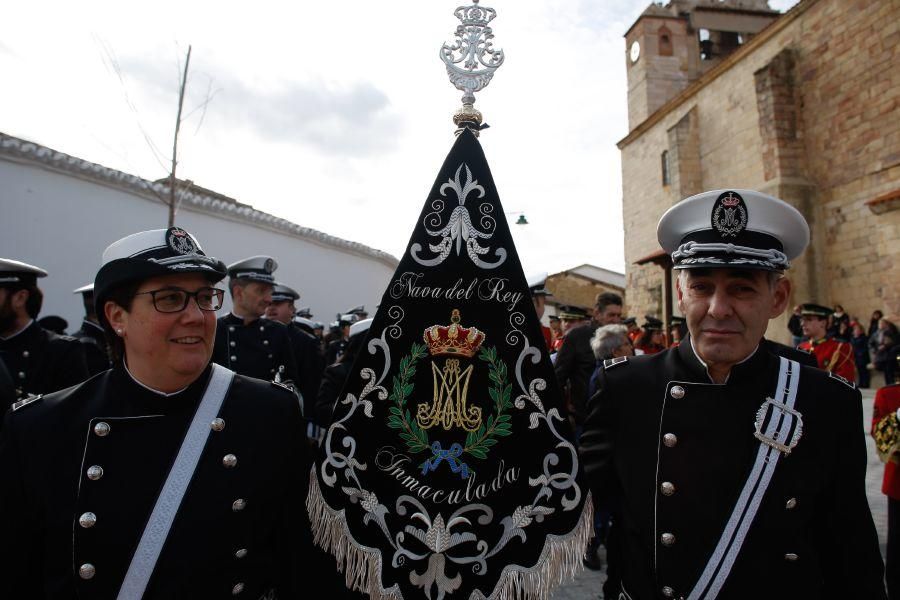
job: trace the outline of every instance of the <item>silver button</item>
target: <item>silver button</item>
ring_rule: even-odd
[[[675,492],[675,484],[666,481],[661,483],[660,487],[661,493],[665,496],[672,496]]]
[[[232,595],[237,595],[241,594],[244,589],[244,583],[238,583],[233,586],[232,591]]]
[[[233,332],[235,331],[235,327],[233,326],[229,326],[228,328],[229,332]]]
[[[233,454],[228,454],[224,456],[222,461],[224,466],[227,468],[232,468],[236,466],[237,462],[237,457]]]
[[[109,424],[101,421],[95,424],[93,430],[95,434],[100,437],[104,437],[109,434],[111,428]]]
[[[786,503],[786,509],[789,510],[793,509],[797,506],[797,502],[796,498],[790,498]]]
[[[235,347],[236,346],[236,342],[232,340],[231,342],[230,340],[230,345],[231,347]]]
[[[668,547],[674,545],[675,541],[675,535],[667,532],[668,533],[664,533],[660,536],[660,540],[663,546],[667,546]]]
[[[676,446],[678,440],[676,435],[672,433],[666,433],[663,437],[663,441],[664,445],[670,448]]]
[[[261,325],[259,328],[259,331],[262,332],[264,331],[264,326]]]
[[[234,501],[232,505],[232,510],[235,512],[243,511],[246,506],[246,500],[239,498]]]
[[[664,586],[663,588],[662,586],[661,592],[664,597],[670,598],[674,596],[674,589],[668,586]]]
[[[682,386],[676,385],[671,388],[670,393],[671,397],[675,399],[679,399],[683,398],[685,394],[685,390]]]
[[[239,549],[235,552],[235,557],[239,559],[243,558],[247,555],[248,551],[247,549],[243,548]]]
[[[236,362],[237,361],[237,357],[234,355],[233,354],[230,358],[230,359],[232,362]]]
[[[271,354],[268,354],[268,358],[271,359],[273,358],[273,354],[269,353]]]
[[[96,524],[97,518],[95,514],[91,512],[84,512],[79,518],[79,525],[83,528],[87,529],[92,527]]]
[[[793,562],[798,560],[798,555],[794,553],[788,553],[784,555],[785,560]]]
[[[267,340],[263,340],[263,345],[267,346],[268,344],[269,346],[269,341]]]
[[[103,476],[104,472],[102,467],[98,465],[93,465],[87,469],[86,473],[88,478],[93,481],[99,480]]]
[[[275,373],[275,369],[270,369],[270,373],[274,373],[273,374]]]
[[[91,579],[95,576],[96,572],[95,566],[89,563],[85,563],[79,567],[79,575],[81,579],[87,580]]]
[[[220,418],[216,418],[211,422],[210,426],[213,431],[220,432],[225,428],[225,423],[224,419]]]
[[[28,358],[30,355],[29,351],[26,350],[22,352],[22,357],[24,358]]]
[[[18,376],[20,379],[25,379],[26,375],[24,372],[20,372],[19,371]]]

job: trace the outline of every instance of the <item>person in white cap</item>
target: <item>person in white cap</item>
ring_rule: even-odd
[[[863,433],[860,392],[851,383],[794,360],[763,339],[769,320],[783,313],[790,299],[791,283],[783,274],[808,245],[809,228],[801,213],[784,201],[749,189],[707,191],[672,206],[658,224],[659,245],[671,255],[675,271],[677,298],[689,332],[679,346],[651,355],[605,360],[580,443],[584,467],[592,491],[614,507],[609,546],[606,598],[750,599],[885,598],[882,561],[865,491],[866,449]]]
[[[219,318],[214,352],[213,361],[246,376],[285,383],[293,387],[299,382],[296,361],[286,327],[280,322],[261,318],[272,301],[272,292],[275,281],[273,273],[278,267],[274,258],[267,256],[254,256],[228,265],[228,287],[233,303],[232,312]]]
[[[85,316],[80,329],[73,333],[72,337],[80,341],[83,345],[90,375],[94,375],[110,368],[111,364],[109,347],[102,327],[99,323],[96,313],[94,299],[94,284],[92,282],[74,290],[73,293],[81,295],[85,311]]]
[[[37,395],[49,393],[69,387],[87,379],[89,374],[83,348],[75,339],[43,329],[36,320],[42,307],[43,295],[37,284],[37,279],[47,276],[47,272],[41,268],[19,261],[0,258],[0,357],[14,383],[16,401]],[[10,404],[6,404],[0,408],[4,411]]]
[[[135,233],[107,247],[94,283],[97,314],[116,355],[115,367],[72,388],[23,403],[7,414],[0,438],[0,468],[5,480],[0,489],[0,540],[0,598],[127,598],[132,599],[306,597],[308,584],[301,581],[312,547],[304,504],[310,463],[305,453],[305,426],[295,396],[281,386],[238,375],[210,362],[216,325],[215,311],[221,306],[224,290],[215,286],[226,274],[224,263],[206,255],[194,236],[179,227]]]

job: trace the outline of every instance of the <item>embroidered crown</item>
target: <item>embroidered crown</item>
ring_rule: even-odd
[[[460,313],[458,309],[453,309],[451,316],[451,324],[447,326],[434,325],[425,330],[423,337],[432,356],[447,355],[459,355],[471,358],[477,353],[486,335],[475,327],[467,328],[460,325]]]

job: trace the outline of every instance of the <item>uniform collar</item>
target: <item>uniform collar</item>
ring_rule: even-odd
[[[229,325],[245,326],[245,322],[244,318],[236,315],[232,312],[230,312],[224,317],[224,321]],[[255,324],[261,317],[256,317],[246,325],[249,326]]]
[[[83,322],[82,327],[86,329],[91,328],[96,329],[98,332],[103,333],[103,328],[98,324],[93,322],[88,319],[84,319]]]
[[[0,341],[7,341],[11,340],[17,336],[28,330],[31,326],[35,324],[34,319],[31,319],[24,327],[7,337],[0,336]]]
[[[761,342],[750,355],[733,366],[724,385],[736,384],[745,382],[759,376],[766,364],[768,353],[762,349]],[[688,334],[675,350],[693,376],[694,380],[698,382],[713,382],[706,364],[695,351],[691,336]]]

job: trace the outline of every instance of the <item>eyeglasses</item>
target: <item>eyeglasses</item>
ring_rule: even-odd
[[[151,295],[154,308],[160,313],[175,313],[184,310],[193,296],[199,308],[204,311],[216,311],[221,308],[224,296],[224,290],[208,287],[192,292],[175,288],[154,290],[138,293],[134,296],[147,294]]]

